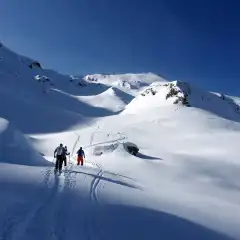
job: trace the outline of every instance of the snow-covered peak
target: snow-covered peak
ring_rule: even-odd
[[[143,91],[131,102],[126,106],[124,113],[135,113],[139,112],[163,107],[164,106],[168,106],[175,109],[175,105],[190,107],[207,111],[222,117],[239,122],[240,120],[240,108],[237,101],[233,99],[222,94],[214,94],[194,87],[187,83],[179,81],[175,81],[167,83],[153,83]]]
[[[163,106],[172,106],[173,104],[182,103],[185,105],[189,106],[190,105],[186,103],[187,97],[190,93],[191,92],[190,87],[187,83],[176,81],[172,81],[174,82],[163,83],[155,82],[138,94],[134,100],[127,106],[124,112],[127,113],[134,113],[139,111],[162,107]]]
[[[129,89],[140,89],[144,87],[148,86],[154,82],[167,82],[167,80],[160,76],[152,73],[143,73],[141,74],[119,74],[113,75],[115,74],[110,75],[94,74],[85,76],[84,79],[91,82],[96,82],[116,87],[124,88]]]

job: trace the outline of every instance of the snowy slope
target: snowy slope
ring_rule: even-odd
[[[168,106],[171,107],[175,104],[177,107],[182,105],[190,107],[194,110],[198,109],[202,111],[206,111],[210,114],[218,115],[218,116],[238,122],[240,122],[240,109],[237,101],[232,98],[225,96],[225,95],[207,92],[193,86],[184,82],[176,81],[166,83],[153,83],[136,97],[131,103],[126,106],[124,113],[137,113],[135,112],[151,109],[164,107]]]
[[[36,61],[19,56],[3,46],[0,49],[0,194],[0,239],[47,239],[103,239],[107,240],[138,239],[192,239],[240,239],[240,207],[239,203],[240,193],[239,175],[240,169],[240,154],[237,147],[240,140],[239,98],[207,92],[189,84],[177,81],[171,82],[151,73],[141,74],[103,75],[99,74],[84,76],[67,76],[36,66],[28,67]],[[68,146],[70,157],[62,175],[54,175],[53,170],[54,162],[53,151],[60,142]],[[85,149],[86,159],[84,166],[76,166],[76,151],[81,145]],[[131,155],[127,149],[129,145],[136,145],[139,149],[137,156]]]
[[[58,118],[64,119],[65,124],[61,124],[65,129],[79,123],[79,114],[89,117],[100,117],[112,115],[121,110],[130,102],[137,93],[138,89],[140,89],[144,86],[155,81],[166,81],[158,76],[150,73],[146,74],[106,75],[92,75],[96,78],[93,82],[89,76],[84,77],[80,76],[72,76],[62,75],[54,71],[44,69],[38,66],[30,67],[35,61],[18,55],[8,49],[2,45],[0,48],[0,79],[1,103],[12,102],[11,105],[17,105],[17,101],[25,102],[20,104],[22,106],[31,103],[31,107],[28,106],[21,109],[22,115],[27,114],[33,111],[32,109],[43,108],[46,106],[56,112],[60,109],[60,111],[65,110],[64,114],[57,113]],[[2,117],[15,121],[14,114],[16,114],[14,108],[10,107],[14,113],[6,112],[5,108]],[[38,121],[40,124],[49,113],[45,112],[38,115]],[[64,117],[63,114],[71,116],[69,117]],[[55,130],[64,130],[61,127]],[[8,99],[14,96],[14,99]]]
[[[30,141],[18,130],[10,123],[4,119],[0,118],[0,139],[1,145],[0,158],[0,162],[4,162],[6,163],[35,166],[38,165],[46,166],[48,163],[40,154],[35,151],[31,145]]]
[[[102,93],[97,95],[87,96],[79,96],[78,98],[82,101],[92,106],[103,107],[101,108],[107,109],[112,112],[117,112],[123,110],[128,103],[134,98],[133,96],[125,92],[113,87],[111,87]]]
[[[164,239],[174,239],[178,238],[191,239],[228,239],[227,235],[239,240],[239,192],[240,186],[238,182],[239,170],[239,154],[233,142],[239,142],[240,124],[214,116],[210,118],[208,113],[181,107],[181,109],[165,108],[160,111],[152,110],[141,112],[137,116],[127,114],[105,118],[98,121],[96,126],[81,128],[65,134],[34,136],[35,140],[41,142],[35,146],[41,146],[41,151],[47,151],[54,148],[59,139],[68,145],[71,152],[75,153],[77,148],[83,145],[87,155],[87,162],[85,167],[70,166],[69,171],[61,178],[54,182],[52,172],[49,181],[53,184],[55,200],[51,200],[51,204],[55,204],[58,194],[63,197],[59,199],[61,206],[47,206],[42,210],[45,214],[34,214],[34,218],[43,218],[39,221],[57,222],[53,215],[50,220],[46,212],[53,208],[63,218],[69,220],[61,224],[63,231],[59,233],[51,223],[47,224],[40,236],[46,238],[51,231],[66,237],[73,237],[80,236],[84,239],[91,237],[96,240],[100,236],[104,239],[131,239],[135,237],[143,239],[164,237]],[[123,142],[133,142],[141,149],[137,157],[131,156],[123,147]],[[73,217],[78,222],[84,222],[82,226],[68,224]],[[104,153],[100,156],[95,154],[99,149]],[[29,234],[25,229],[24,233],[25,239]],[[36,229],[31,220],[30,228]],[[65,206],[67,212],[61,210]],[[130,231],[129,224],[133,224]],[[143,224],[144,228],[138,229]],[[71,204],[66,206],[65,202]]]

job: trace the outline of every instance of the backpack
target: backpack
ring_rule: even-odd
[[[58,156],[63,154],[64,149],[62,148],[64,147],[59,147],[61,146],[57,147],[56,152]]]
[[[68,148],[64,148],[63,151],[63,155],[65,156],[70,154],[67,149]]]

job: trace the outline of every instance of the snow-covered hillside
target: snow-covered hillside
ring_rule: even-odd
[[[187,83],[178,81],[174,81],[167,83],[160,83],[156,82],[152,84],[148,87],[135,98],[131,103],[126,106],[124,113],[135,113],[139,111],[143,111],[145,109],[152,109],[161,108],[165,106],[173,107],[172,106],[174,103],[177,107],[182,106],[191,107],[194,111],[195,109],[207,111],[210,114],[214,114],[219,116],[223,118],[229,119],[233,121],[240,122],[240,108],[239,101],[235,98],[230,97],[223,94],[218,94],[204,91],[193,86]]]
[[[101,74],[82,76],[66,76],[51,70],[45,70],[41,63],[18,55],[0,44],[0,231],[0,239],[17,239],[22,240],[41,239],[102,239],[106,240],[139,239],[192,239],[240,239],[239,225],[240,221],[240,185],[239,181],[240,165],[240,154],[237,147],[240,140],[239,98],[217,93],[207,92],[190,84],[178,81],[168,81],[160,76],[152,73],[111,75]],[[53,152],[60,142],[67,146],[70,153],[63,175],[54,175]],[[81,145],[86,152],[86,160],[83,166],[76,166],[76,152]],[[131,155],[133,146],[140,149],[136,156]]]

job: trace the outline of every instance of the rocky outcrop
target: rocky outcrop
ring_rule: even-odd
[[[129,142],[125,142],[124,144],[123,142],[124,149],[129,153],[135,156],[136,156],[139,151],[139,149],[136,144]]]
[[[29,66],[31,69],[36,68],[41,68],[42,70],[41,64],[39,62],[35,61],[36,62],[31,62],[33,63],[29,64]]]
[[[166,93],[165,99],[167,100],[170,98],[175,98],[175,101],[174,99],[173,104],[178,104],[180,103],[185,106],[190,106],[188,99],[188,97],[191,93],[191,89],[189,85],[187,83],[183,82],[175,81],[176,82],[172,82],[163,84],[156,84],[156,83],[145,89],[145,91],[140,94],[143,96],[154,95],[159,94],[160,90],[162,90],[164,87],[167,91],[163,92]]]

